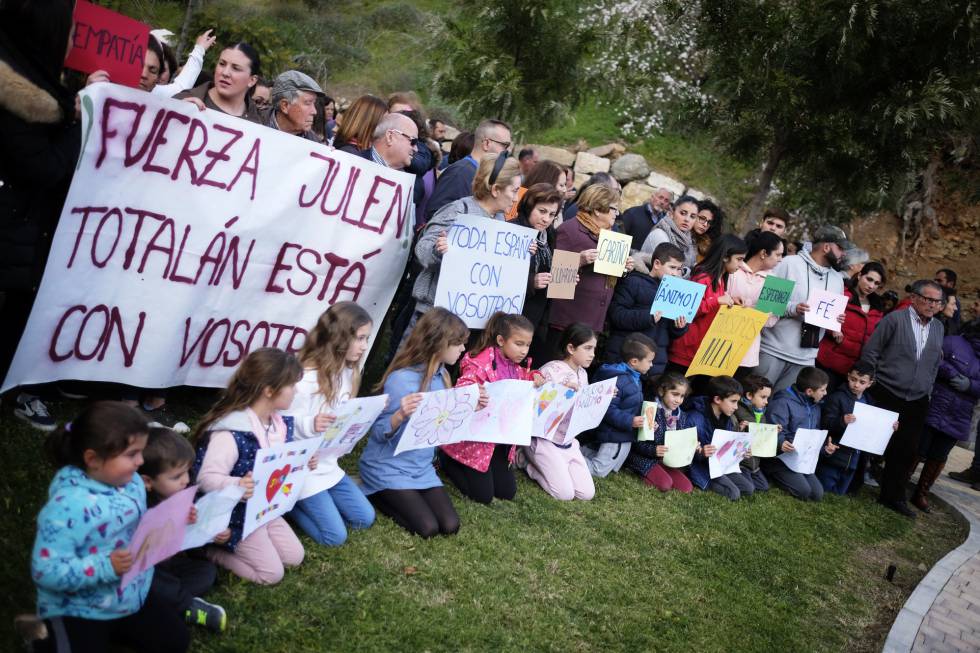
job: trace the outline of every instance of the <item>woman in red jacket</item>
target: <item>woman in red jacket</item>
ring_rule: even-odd
[[[858,275],[845,283],[844,293],[848,298],[848,304],[845,311],[845,320],[839,333],[828,331],[824,339],[820,343],[817,359],[818,366],[828,372],[831,378],[831,386],[835,387],[841,384],[855,363],[860,357],[862,349],[883,316],[883,312],[880,297],[874,292],[885,284],[886,279],[884,267],[879,262],[868,262],[863,266]]]
[[[730,234],[726,234],[714,242],[706,254],[704,259],[692,272],[691,281],[705,285],[706,289],[696,314],[686,333],[671,343],[669,350],[670,369],[683,372],[689,367],[698,348],[719,309],[723,305],[731,307],[742,303],[740,299],[733,298],[728,292],[728,276],[741,267],[748,249],[746,244],[740,237]]]

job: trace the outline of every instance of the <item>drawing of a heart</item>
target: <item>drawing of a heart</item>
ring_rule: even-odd
[[[547,407],[557,396],[557,390],[543,391],[539,396],[538,411],[539,416]]]
[[[276,470],[270,475],[266,488],[266,493],[267,501],[271,502],[273,498],[281,487],[284,480],[288,474],[292,466],[288,464],[283,467],[282,469]]]

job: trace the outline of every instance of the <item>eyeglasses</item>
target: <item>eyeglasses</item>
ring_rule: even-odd
[[[706,225],[710,225],[713,221],[713,219],[711,218],[707,218],[700,215],[696,216],[696,221],[700,224]]]
[[[943,304],[944,300],[941,298],[935,299],[937,298],[930,298],[918,293],[913,293],[918,297],[927,303],[932,305],[939,306]]]
[[[397,129],[392,129],[388,130],[401,135],[408,139],[413,148],[417,148],[419,144],[419,138],[411,136]]]
[[[486,140],[496,143],[504,148],[505,151],[509,149],[512,144],[511,142],[500,141],[486,136]]]
[[[609,207],[608,211],[613,213],[615,217],[616,216],[619,216],[621,213],[619,208],[617,207]]]

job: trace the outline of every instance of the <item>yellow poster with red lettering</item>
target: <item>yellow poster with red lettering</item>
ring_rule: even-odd
[[[746,352],[768,318],[767,314],[750,308],[736,307],[721,307],[716,315],[702,341],[686,373],[688,377],[697,375],[718,376],[726,375],[733,376]]]

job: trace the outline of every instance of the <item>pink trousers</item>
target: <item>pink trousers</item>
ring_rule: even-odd
[[[305,553],[302,544],[290,527],[282,517],[278,517],[257,529],[238,544],[233,552],[213,547],[208,547],[208,556],[214,563],[227,569],[239,577],[263,585],[274,585],[281,581],[286,567],[298,566],[303,560]]]
[[[595,496],[594,482],[581,452],[578,440],[573,437],[570,448],[564,449],[547,440],[540,438],[532,438],[531,446],[523,448],[528,460],[526,472],[534,480],[549,494],[559,500],[568,501],[575,499],[590,500]]]

